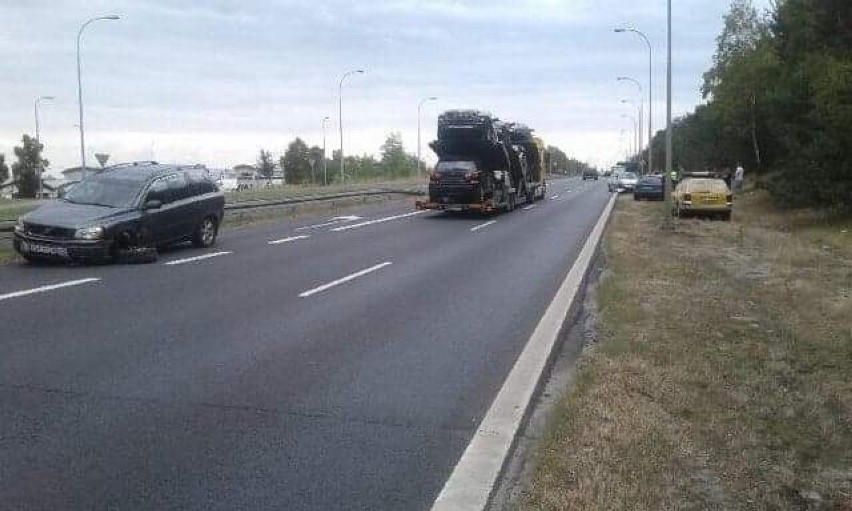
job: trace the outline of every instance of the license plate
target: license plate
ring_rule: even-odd
[[[21,242],[21,251],[25,253],[56,256],[63,257],[67,257],[68,253],[66,247],[59,247],[44,245],[34,244],[26,242]]]

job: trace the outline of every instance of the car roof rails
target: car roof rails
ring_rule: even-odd
[[[149,160],[142,160],[144,161],[139,161],[120,163],[109,166],[103,170],[111,170],[121,168],[144,166],[160,165],[157,161]]]

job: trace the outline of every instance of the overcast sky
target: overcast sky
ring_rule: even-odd
[[[619,98],[639,99],[637,87],[616,81],[617,75],[630,75],[647,84],[647,50],[637,35],[612,33],[615,26],[631,25],[645,32],[655,45],[654,126],[662,128],[665,117],[665,0],[312,0],[171,1],[163,0],[0,0],[0,153],[11,155],[23,132],[34,133],[33,100],[40,95],[56,95],[56,101],[41,105],[41,135],[53,173],[79,163],[75,42],[80,23],[93,16],[119,14],[122,20],[96,22],[88,27],[83,38],[83,84],[88,162],[95,163],[94,153],[111,153],[111,163],[152,158],[162,162],[203,163],[216,168],[254,162],[261,147],[280,157],[289,141],[298,135],[311,144],[322,145],[321,119],[332,117],[327,133],[328,152],[338,147],[337,84],[343,72],[362,67],[367,73],[353,76],[344,84],[343,109],[346,154],[376,153],[388,132],[401,131],[407,150],[416,152],[416,108],[420,98],[435,95],[440,99],[423,107],[423,151],[433,158],[425,143],[434,138],[437,113],[446,109],[474,107],[487,110],[504,119],[526,122],[544,138],[576,158],[603,166],[621,157],[625,149],[623,130],[632,126],[621,114],[636,112]],[[701,75],[709,66],[728,0],[674,0],[673,111],[678,116],[700,103]]]

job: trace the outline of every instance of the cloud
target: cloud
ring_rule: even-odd
[[[109,151],[118,159],[149,158],[151,150],[172,161],[200,161],[220,167],[253,160],[261,147],[281,151],[296,134],[319,144],[321,117],[328,115],[334,120],[328,131],[329,146],[336,146],[338,80],[344,71],[363,67],[367,72],[349,79],[343,88],[347,152],[376,153],[387,132],[400,131],[410,152],[416,149],[416,101],[432,94],[441,99],[424,109],[423,132],[432,134],[439,109],[470,106],[488,109],[503,118],[522,120],[579,158],[595,161],[619,157],[619,130],[625,127],[619,97],[636,94],[615,81],[616,75],[631,75],[646,83],[647,55],[641,43],[627,34],[612,34],[612,28],[628,22],[645,31],[655,44],[655,124],[663,126],[664,2],[623,0],[514,0],[258,1],[214,0],[201,3],[160,0],[0,0],[7,24],[0,38],[0,152],[9,153],[22,132],[33,130],[32,100],[43,93],[57,96],[54,104],[42,106],[42,123],[48,156],[57,168],[78,164],[75,41],[79,24],[90,16],[116,12],[123,19],[89,26],[83,40],[84,96],[89,153]],[[683,113],[699,102],[700,75],[709,64],[725,7],[717,0],[683,0],[675,3],[675,43],[674,112]],[[30,29],[35,22],[40,30],[36,37]]]

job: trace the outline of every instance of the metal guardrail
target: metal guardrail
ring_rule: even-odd
[[[412,195],[422,195],[426,192],[422,190],[413,188],[403,189],[395,189],[387,188],[385,189],[376,189],[337,193],[337,194],[318,195],[266,200],[252,200],[226,203],[225,208],[226,211],[233,211],[257,209],[292,205],[302,203],[315,202],[355,197],[382,195],[389,194]],[[0,239],[11,236],[3,234],[12,232],[17,219],[9,219],[7,220],[0,220]]]

